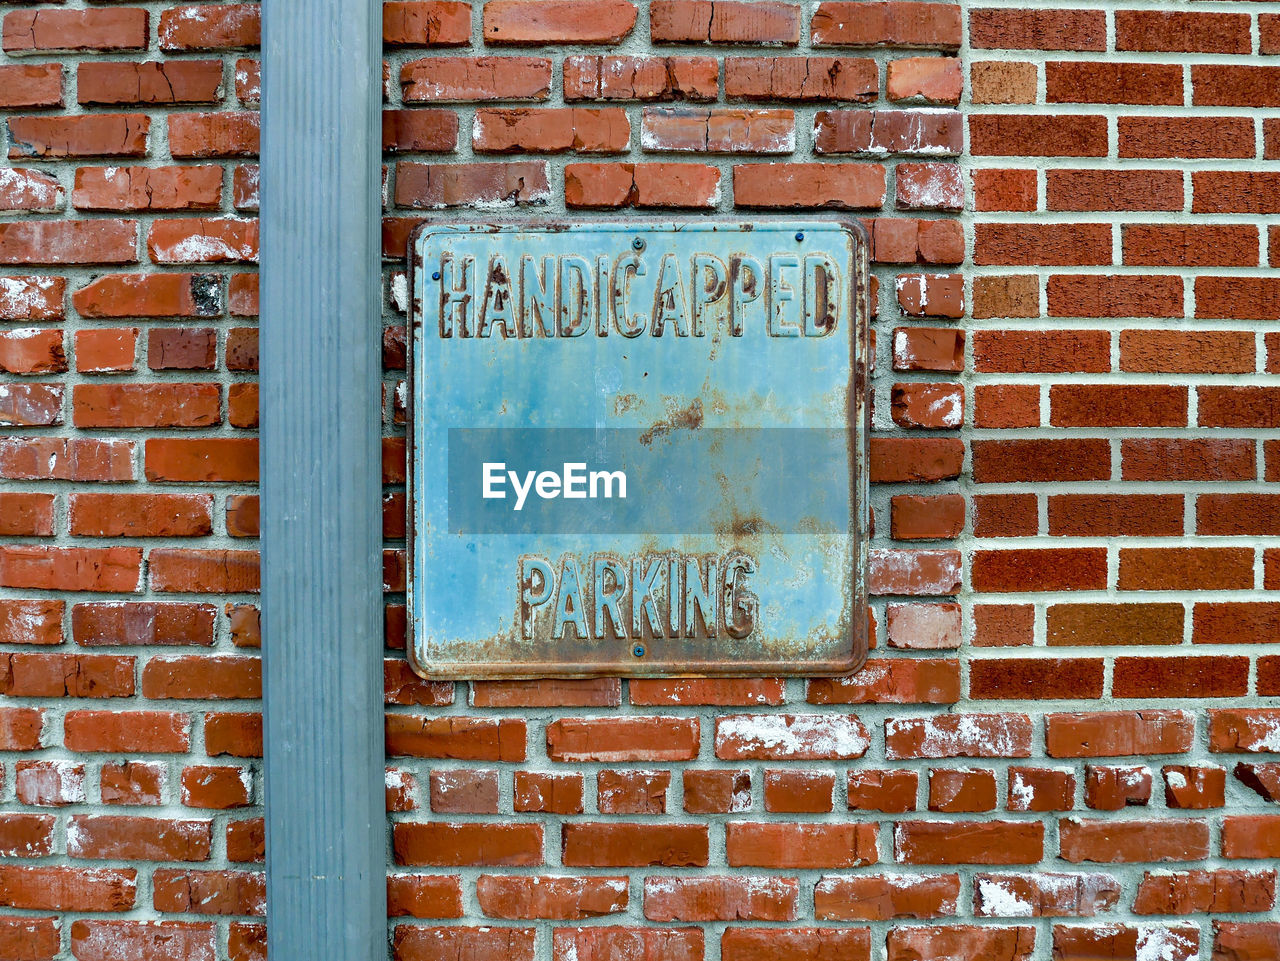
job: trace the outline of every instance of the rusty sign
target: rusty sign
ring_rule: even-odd
[[[433,678],[647,675],[839,674],[858,668],[866,652],[868,272],[865,234],[859,226],[829,221],[735,223],[701,220],[679,224],[427,225],[411,243],[409,572],[410,658],[417,672]]]

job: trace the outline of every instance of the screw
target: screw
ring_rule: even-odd
[[[440,280],[441,275],[439,271],[434,271],[432,274],[432,280],[436,281]]]
[[[632,244],[633,249],[640,251],[645,249],[646,243],[641,237],[637,237],[633,239]],[[640,649],[641,655],[644,649]]]
[[[646,652],[644,645],[636,645],[633,649],[633,655],[636,657],[643,657]]]
[[[796,241],[803,241],[805,236],[803,232],[796,232],[795,237]]]

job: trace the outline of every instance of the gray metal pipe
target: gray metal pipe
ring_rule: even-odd
[[[381,0],[266,0],[263,4],[261,208],[261,480],[266,846],[269,953],[273,961],[384,960],[387,952],[382,650],[380,419],[380,218]]]

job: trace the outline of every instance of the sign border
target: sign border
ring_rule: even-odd
[[[870,238],[861,221],[834,217],[793,218],[784,216],[761,216],[748,221],[734,216],[645,221],[634,224],[607,218],[569,223],[559,220],[527,220],[513,219],[429,221],[413,229],[408,240],[407,269],[408,306],[406,330],[406,653],[413,673],[427,680],[487,680],[584,679],[597,677],[642,678],[762,677],[767,676],[825,677],[853,674],[863,666],[869,654],[870,613],[867,590],[870,516],[869,495],[869,440],[871,427],[870,378]],[[715,227],[766,228],[780,230],[843,229],[855,239],[853,279],[855,314],[850,346],[851,384],[847,425],[855,510],[850,519],[853,558],[850,654],[848,660],[755,662],[721,661],[700,662],[690,671],[644,670],[646,663],[638,661],[634,672],[615,665],[592,669],[568,662],[531,665],[527,662],[496,662],[465,664],[442,664],[419,661],[417,640],[421,629],[414,602],[416,540],[415,521],[415,421],[416,399],[414,342],[422,321],[422,308],[415,285],[422,237],[430,233],[442,233],[519,230],[564,233],[577,227],[591,230],[606,227],[649,230],[711,229]]]

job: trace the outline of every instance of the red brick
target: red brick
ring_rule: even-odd
[[[959,646],[961,637],[960,605],[950,604],[891,603],[886,606],[888,641],[890,648],[929,650],[952,649]]]
[[[587,680],[546,679],[538,681],[475,681],[470,686],[470,703],[476,707],[593,707],[616,706],[621,703],[621,684],[614,678],[594,678]]]
[[[909,770],[875,771],[861,770],[849,772],[847,780],[848,804],[849,810],[875,810],[890,813],[899,813],[915,810],[918,779],[917,772]]]
[[[768,0],[750,3],[737,0],[713,3],[706,0],[654,0],[650,5],[650,35],[654,43],[702,43],[796,45],[800,38],[800,10],[797,4]]]
[[[1008,9],[976,9],[970,15],[970,42],[975,48],[1101,51],[1106,49],[1106,18],[1101,10]]]
[[[956,372],[964,369],[964,332],[950,328],[902,327],[894,329],[893,352],[893,370],[930,370]]]
[[[549,59],[529,57],[432,57],[407,63],[402,68],[400,78],[406,103],[423,101],[544,100],[550,96],[551,63]]]
[[[1245,657],[1176,657],[1166,655],[1159,657],[1125,657],[1116,659],[1112,696],[1149,698],[1166,697],[1196,698],[1241,696],[1246,693],[1248,685],[1249,659]]]
[[[1065,439],[1061,440],[998,441],[972,441],[974,479],[979,483],[1002,483],[1023,481],[1092,480],[1110,479],[1110,445],[1106,440]]]
[[[1113,711],[1084,714],[1050,714],[1045,718],[1045,735],[1047,754],[1057,758],[1131,756],[1183,753],[1190,749],[1193,735],[1193,722],[1190,713],[1173,710],[1143,710],[1130,712]]]
[[[873,60],[852,58],[761,57],[734,57],[725,59],[725,96],[731,100],[855,101],[873,101],[879,93],[879,79],[877,66]]]
[[[53,536],[55,497],[51,494],[43,494],[13,492],[0,494],[0,536],[40,536],[49,537]]]
[[[60,951],[60,930],[57,918],[12,917],[0,919],[0,956],[10,961],[52,961]]]
[[[397,961],[434,961],[445,958],[474,958],[478,961],[534,961],[535,932],[534,928],[490,927],[426,927],[401,925],[396,927],[392,942],[392,957]]]
[[[973,532],[976,537],[996,537],[1031,536],[1038,533],[1039,527],[1037,497],[1033,494],[1004,494],[1000,495],[978,495],[972,498],[973,506]],[[1037,415],[1033,423],[1028,423],[1024,426],[1038,425],[1038,411],[1033,410]],[[982,426],[991,426],[989,420],[983,420]]]
[[[630,33],[635,23],[637,14],[635,5],[624,0],[502,0],[492,0],[484,5],[482,30],[485,43],[537,45],[547,43],[616,44]]]
[[[1007,776],[1007,808],[1012,811],[1031,811],[1040,812],[1070,810],[1074,807],[1076,776],[1072,769],[1010,767]]]
[[[957,913],[957,900],[960,889],[960,878],[955,874],[934,876],[906,875],[835,876],[822,878],[815,887],[815,915],[818,920],[873,921],[905,918],[926,919],[952,916]]]
[[[210,50],[255,47],[260,43],[260,7],[256,4],[198,4],[173,7],[162,11],[159,21],[158,34],[160,49],[167,51]]]
[[[861,866],[878,860],[875,825],[871,823],[849,824],[819,824],[755,823],[734,821],[726,824],[726,860],[733,867],[756,866],[775,868],[844,868]]]
[[[415,152],[449,152],[457,147],[459,124],[457,114],[447,110],[414,109],[410,110],[383,110],[382,115],[382,148],[384,153]]]
[[[1218,590],[1247,589],[1253,586],[1253,550],[1248,548],[1125,548],[1120,551],[1120,566],[1117,586],[1122,590]]]
[[[71,534],[79,536],[114,537],[149,536],[203,536],[211,533],[211,512],[212,498],[208,495],[168,495],[74,493],[69,497]]]
[[[257,112],[223,112],[214,113],[172,113],[168,117],[170,155],[177,159],[239,157],[257,157],[259,149],[259,121]]]
[[[528,205],[545,202],[550,196],[546,164],[542,162],[522,162],[455,165],[435,165],[401,162],[396,165],[395,203],[399,206],[430,209],[441,209],[476,204]]]
[[[238,263],[245,262],[256,263],[258,258],[259,228],[257,219],[241,219],[232,217],[190,219],[178,218],[153,221],[148,233],[147,244],[148,253],[152,261],[159,264]]]
[[[1280,212],[1280,200],[1276,193],[1280,180],[1280,173],[1266,172],[1236,172],[1192,171],[1192,213],[1232,213],[1265,214]],[[1228,278],[1217,278],[1219,287]],[[1256,279],[1254,285],[1260,284]]]
[[[62,619],[65,608],[65,601],[48,599],[0,599],[0,634],[10,644],[45,645],[56,645],[62,642]]]
[[[249,769],[240,767],[205,765],[198,765],[182,768],[180,801],[185,806],[217,810],[249,806],[252,802],[253,774]]]
[[[386,748],[388,756],[404,756],[464,760],[523,761],[526,756],[526,727],[524,721],[512,719],[443,717],[431,718],[400,714],[386,717]]]
[[[1035,864],[1042,860],[1044,852],[1044,825],[1039,822],[971,821],[900,821],[894,825],[894,853],[896,861],[906,864]]]
[[[970,63],[971,98],[974,104],[1030,104],[1036,101],[1037,71],[1035,64],[1024,62],[989,61],[975,61]]]
[[[1280,925],[1273,923],[1246,923],[1214,921],[1213,961],[1248,961],[1252,958],[1264,958],[1270,955],[1280,956]]]
[[[1203,65],[1192,65],[1191,72],[1193,91],[1193,103],[1198,106],[1225,106],[1270,107],[1280,106],[1280,93],[1277,89],[1277,81],[1280,77],[1280,69],[1274,66],[1215,64],[1211,66]]]
[[[24,707],[0,708],[0,750],[11,751],[34,751],[41,747],[44,724],[44,709]]]
[[[75,605],[72,611],[72,635],[78,644],[86,646],[115,645],[187,644],[212,645],[214,638],[215,609],[210,604],[171,604],[116,602],[89,602]]]
[[[600,771],[597,776],[597,808],[601,814],[662,814],[666,812],[668,792],[671,776],[669,771],[648,771]]]
[[[152,699],[169,699],[200,700],[261,697],[261,664],[259,658],[225,655],[198,655],[200,656],[152,657],[142,670],[142,690],[145,697]]]
[[[575,108],[537,108],[481,109],[476,112],[472,136],[473,148],[478,152],[558,152],[568,150],[581,152],[614,153],[626,151],[630,140],[630,128],[626,112],[619,108]]]
[[[1225,803],[1225,769],[1217,767],[1180,765],[1165,765],[1162,769],[1166,805],[1170,808],[1187,809],[1207,809],[1223,807]]]
[[[0,675],[6,695],[16,697],[36,696],[43,697],[128,697],[134,694],[134,658],[108,655],[69,655],[20,652],[9,654],[0,660]]]
[[[1050,387],[1050,423],[1056,427],[1181,427],[1187,425],[1188,389],[1184,386],[1148,385],[1090,385],[1060,384]]]
[[[1144,926],[1113,924],[1095,928],[1070,926],[1054,926],[1053,931],[1053,950],[1055,959],[1062,961],[1091,961],[1096,958],[1131,959],[1135,961],[1154,950],[1170,961],[1192,961],[1199,957],[1199,930],[1197,926],[1164,924]]]
[[[963,442],[955,438],[886,438],[873,438],[870,445],[870,472],[872,483],[918,482],[950,479],[960,475],[964,450]]]
[[[647,151],[689,151],[717,153],[790,153],[795,147],[794,111],[779,109],[712,108],[692,107],[645,107],[642,114],[641,145]]]
[[[883,703],[954,703],[961,698],[959,662],[954,660],[893,658],[868,661],[859,672],[842,678],[816,678],[809,682],[807,700],[816,704]]]
[[[961,43],[960,9],[958,5],[943,3],[906,3],[890,0],[870,3],[824,2],[819,4],[811,23],[813,45],[922,47],[955,50]]]
[[[987,319],[995,317],[1039,317],[1040,284],[1038,276],[1024,275],[978,277],[973,280],[973,316],[977,319]]]
[[[1009,875],[977,874],[974,879],[974,913],[981,917],[1015,916],[1020,917],[1094,917],[1115,907],[1121,893],[1120,883],[1106,873],[1089,874],[1057,874]]]
[[[1086,765],[1085,802],[1089,808],[1101,810],[1121,810],[1129,805],[1143,806],[1149,803],[1152,789],[1152,776],[1148,768],[1137,766],[1108,766]]]
[[[697,718],[631,717],[610,718],[564,718],[548,724],[546,734],[548,756],[555,761],[601,761],[606,762],[668,760],[688,760],[697,756],[699,726]]]
[[[958,58],[913,57],[889,61],[887,66],[886,95],[891,101],[918,100],[924,103],[954,105],[958,103],[963,89],[963,71]]]
[[[138,589],[142,555],[141,549],[121,547],[101,548],[62,548],[31,544],[23,545],[14,544],[0,548],[0,585],[7,587],[73,591],[133,592]]]
[[[796,919],[798,884],[795,879],[767,877],[719,877],[695,878],[649,877],[644,881],[644,916],[651,921],[665,922],[676,921],[689,922],[755,920],[768,921],[788,921]]]
[[[1107,586],[1106,551],[1102,548],[1078,548],[1074,549],[1038,549],[982,550],[974,553],[970,567],[971,582],[975,590],[986,593],[1032,591],[1101,590]]]
[[[785,701],[785,681],[777,678],[652,679],[636,678],[628,682],[630,704],[642,705],[777,705]]]
[[[16,64],[0,65],[0,107],[7,109],[23,109],[49,107],[59,107],[63,105],[63,65],[56,63],[40,64]]]
[[[1031,720],[1026,714],[977,714],[951,713],[922,718],[891,718],[885,722],[886,757],[890,759],[976,757],[1028,757],[1031,751]]]
[[[749,810],[751,805],[751,777],[748,771],[718,770],[687,770],[682,773],[684,796],[684,810],[693,814],[731,813]]]
[[[75,356],[77,369],[82,373],[102,373],[135,370],[138,328],[107,328],[75,331]]]
[[[1126,439],[1122,440],[1122,475],[1125,480],[1179,480],[1200,481],[1223,480],[1252,480],[1256,475],[1255,447],[1253,440],[1205,438],[1167,439]]]
[[[637,824],[614,822],[565,822],[562,827],[562,864],[571,867],[628,867],[657,866],[674,867],[707,866],[709,857],[708,827],[704,825],[680,824]],[[492,826],[484,825],[485,829],[492,830]]]
[[[1209,856],[1209,831],[1207,821],[1167,817],[1157,821],[1124,820],[1087,820],[1068,818],[1059,823],[1061,854],[1063,859],[1073,863],[1089,862],[1116,863],[1200,860]]]
[[[835,784],[835,775],[828,772],[797,770],[766,770],[764,780],[764,810],[774,813],[825,813],[833,810],[832,794]]]
[[[969,696],[974,700],[993,699],[1096,699],[1102,695],[1104,670],[1102,660],[1089,658],[1060,659],[1040,658],[974,659],[969,666]]]
[[[455,46],[468,44],[471,32],[470,4],[453,0],[396,0],[382,6],[383,28],[383,43],[388,46]]]
[[[975,156],[1105,157],[1108,150],[1108,131],[1106,117],[1089,115],[998,114],[973,115],[969,119],[970,151]]]
[[[74,421],[77,427],[97,428],[172,427],[197,427],[217,424],[220,419],[220,390],[217,384],[79,384],[74,389]]]
[[[1091,103],[1157,105],[1182,105],[1182,66],[1174,64],[1074,61],[1052,61],[1045,64],[1046,100],[1050,103]]]
[[[628,905],[628,879],[624,877],[540,877],[481,875],[476,881],[476,897],[481,910],[488,917],[521,920],[578,920],[625,912]]]
[[[217,60],[155,61],[141,63],[125,62],[85,62],[77,68],[78,103],[98,105],[173,103],[214,103],[221,99],[222,63]]]
[[[8,154],[11,161],[26,158],[55,159],[69,157],[140,157],[146,155],[150,118],[141,114],[104,114],[76,116],[40,116],[14,117],[8,121],[11,143]]]
[[[84,766],[69,761],[47,760],[34,761],[26,760],[17,762],[15,779],[15,795],[20,804],[35,806],[60,806],[86,802]]]
[[[739,927],[725,929],[721,939],[721,958],[725,961],[773,961],[780,958],[838,958],[842,961],[871,961],[871,934],[869,929],[798,928],[751,929]]]
[[[1116,12],[1116,49],[1158,52],[1193,52],[1235,54],[1248,54],[1252,49],[1248,14],[1127,10]]]
[[[1109,265],[1112,261],[1111,226],[1106,224],[978,224],[974,226],[975,265]]]
[[[133,221],[104,219],[88,221],[23,221],[0,224],[0,264],[9,265],[44,264],[57,265],[106,264],[127,264],[137,262],[137,224]],[[53,291],[37,280],[35,287],[42,288],[39,293],[26,289],[19,291],[5,290],[4,299],[15,297],[14,304],[23,304],[28,312],[61,317],[61,285]],[[33,315],[28,319],[43,319]]]
[[[1048,170],[1046,204],[1048,210],[1080,211],[1133,210],[1181,211],[1183,207],[1183,178],[1180,170]]]
[[[1157,604],[1059,604],[1050,604],[1047,610],[1047,643],[1051,646],[1165,645],[1181,643],[1183,634],[1183,606],[1179,603]]]
[[[1280,388],[1270,387],[1201,387],[1197,390],[1199,402],[1199,426],[1206,427],[1280,428]]]
[[[133,908],[136,895],[136,871],[129,869],[86,869],[54,866],[24,867],[0,864],[0,905],[13,908],[62,911],[123,911]]]
[[[159,861],[208,861],[211,848],[211,822],[207,820],[173,820],[124,816],[87,816],[72,816],[68,826],[68,856],[76,858]]]
[[[716,58],[706,57],[591,56],[567,56],[563,62],[564,80],[564,99],[569,102],[588,100],[623,101],[627,100],[658,101],[684,100],[693,101],[715,101],[719,91],[719,64]]]
[[[1028,961],[1035,946],[1035,929],[1029,926],[1005,928],[952,925],[948,926],[918,927],[900,926],[890,930],[887,940],[889,961],[913,961],[920,958],[999,958],[1011,961]]]
[[[37,52],[41,53],[90,50],[124,50],[143,49],[147,46],[148,16],[146,10],[129,8],[78,10],[33,10],[15,11],[4,16],[3,27],[3,50],[12,55]]]
[[[1037,176],[1035,170],[1013,169],[979,169],[972,172],[974,207],[975,211],[1013,211],[1028,212],[1036,210],[1038,199]]]
[[[943,495],[932,497],[909,495],[895,495],[891,500],[891,531],[893,539],[908,540],[952,538],[959,535],[964,525],[964,502],[958,495]]]
[[[463,914],[461,885],[458,876],[389,875],[387,879],[388,917],[443,918],[462,918]]]
[[[172,438],[153,438],[146,442],[145,472],[148,480],[184,482],[256,482],[258,478],[258,443],[256,438],[208,438],[194,439]]]
[[[814,116],[814,152],[820,154],[869,153],[881,156],[886,153],[904,154],[951,155],[960,153],[963,131],[960,115],[957,111],[943,110],[922,111],[877,109],[872,111],[860,110],[820,110]]]
[[[1273,643],[1280,628],[1280,604],[1264,602],[1202,603],[1194,605],[1192,642],[1198,644]]]
[[[1124,158],[1252,158],[1255,152],[1253,124],[1249,118],[1237,117],[1190,118],[1186,117],[1124,117],[1118,121],[1118,156]]]
[[[206,713],[204,718],[205,750],[210,757],[225,755],[235,757],[262,757],[262,718],[260,714],[247,712],[228,713]]]
[[[1120,336],[1120,370],[1147,373],[1250,373],[1256,369],[1254,339],[1251,332],[1238,331],[1124,330]]]
[[[66,286],[66,279],[51,277],[9,277],[0,278],[0,320],[23,321],[59,320],[64,317],[63,303]]]
[[[62,208],[64,191],[55,177],[32,169],[8,168],[5,179],[0,185],[0,211],[54,211]]]

